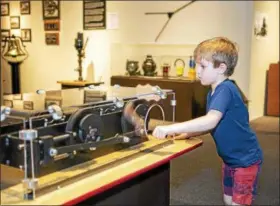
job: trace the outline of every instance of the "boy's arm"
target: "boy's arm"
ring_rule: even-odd
[[[169,135],[176,134],[187,133],[191,133],[206,132],[215,128],[221,119],[223,115],[220,111],[214,110],[210,110],[206,115],[192,120],[180,123],[178,123],[167,126],[168,128],[168,133]]]

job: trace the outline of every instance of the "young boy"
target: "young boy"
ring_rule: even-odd
[[[198,45],[194,52],[194,55],[197,67],[196,66],[197,75],[203,85],[212,85],[207,97],[207,115],[188,121],[165,126],[157,126],[153,132],[153,136],[160,138],[164,138],[168,135],[181,134],[185,133],[184,137],[186,138],[199,135],[210,131],[216,144],[217,151],[223,162],[223,183],[224,201],[226,205],[251,205],[256,193],[256,184],[258,175],[262,161],[262,152],[255,133],[251,129],[249,123],[248,111],[236,86],[228,77],[232,75],[238,59],[238,52],[235,44],[226,38],[218,37],[204,41]]]

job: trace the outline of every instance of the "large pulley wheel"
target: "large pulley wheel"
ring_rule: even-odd
[[[78,134],[80,141],[85,143],[88,142],[95,142],[100,141],[101,137],[103,136],[104,126],[103,122],[100,116],[96,114],[88,114],[82,118],[79,124],[79,130]]]
[[[65,131],[67,133],[75,133],[77,134],[76,139],[76,141],[84,143],[84,142],[91,141],[98,141],[98,136],[96,135],[102,136],[103,127],[102,123],[103,124],[101,119],[99,115],[92,110],[92,108],[83,108],[85,109],[80,109],[74,112],[68,119]]]
[[[134,100],[130,102],[125,105],[124,112],[126,109],[126,107],[133,107],[130,109],[133,109],[136,113],[143,121],[144,122],[145,117],[149,108],[149,104],[147,100],[142,100]],[[132,124],[131,120],[133,115],[132,114],[128,117],[124,115],[123,114],[121,121],[122,129],[123,133],[131,132],[135,131],[135,125]],[[148,118],[145,123],[147,128],[150,119]]]

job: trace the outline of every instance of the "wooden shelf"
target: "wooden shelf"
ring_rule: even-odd
[[[105,83],[103,82],[98,82],[86,81],[70,80],[61,80],[56,82],[62,85],[61,86],[62,89],[73,88],[85,87],[91,85],[97,86]]]

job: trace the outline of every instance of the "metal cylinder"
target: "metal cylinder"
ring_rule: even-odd
[[[61,135],[53,137],[54,142],[57,142],[55,143],[60,142],[66,140],[70,137],[70,134],[63,134],[65,135]]]
[[[31,141],[37,138],[38,135],[37,130],[29,129],[25,130],[20,130],[19,133],[19,139],[27,141]]]

